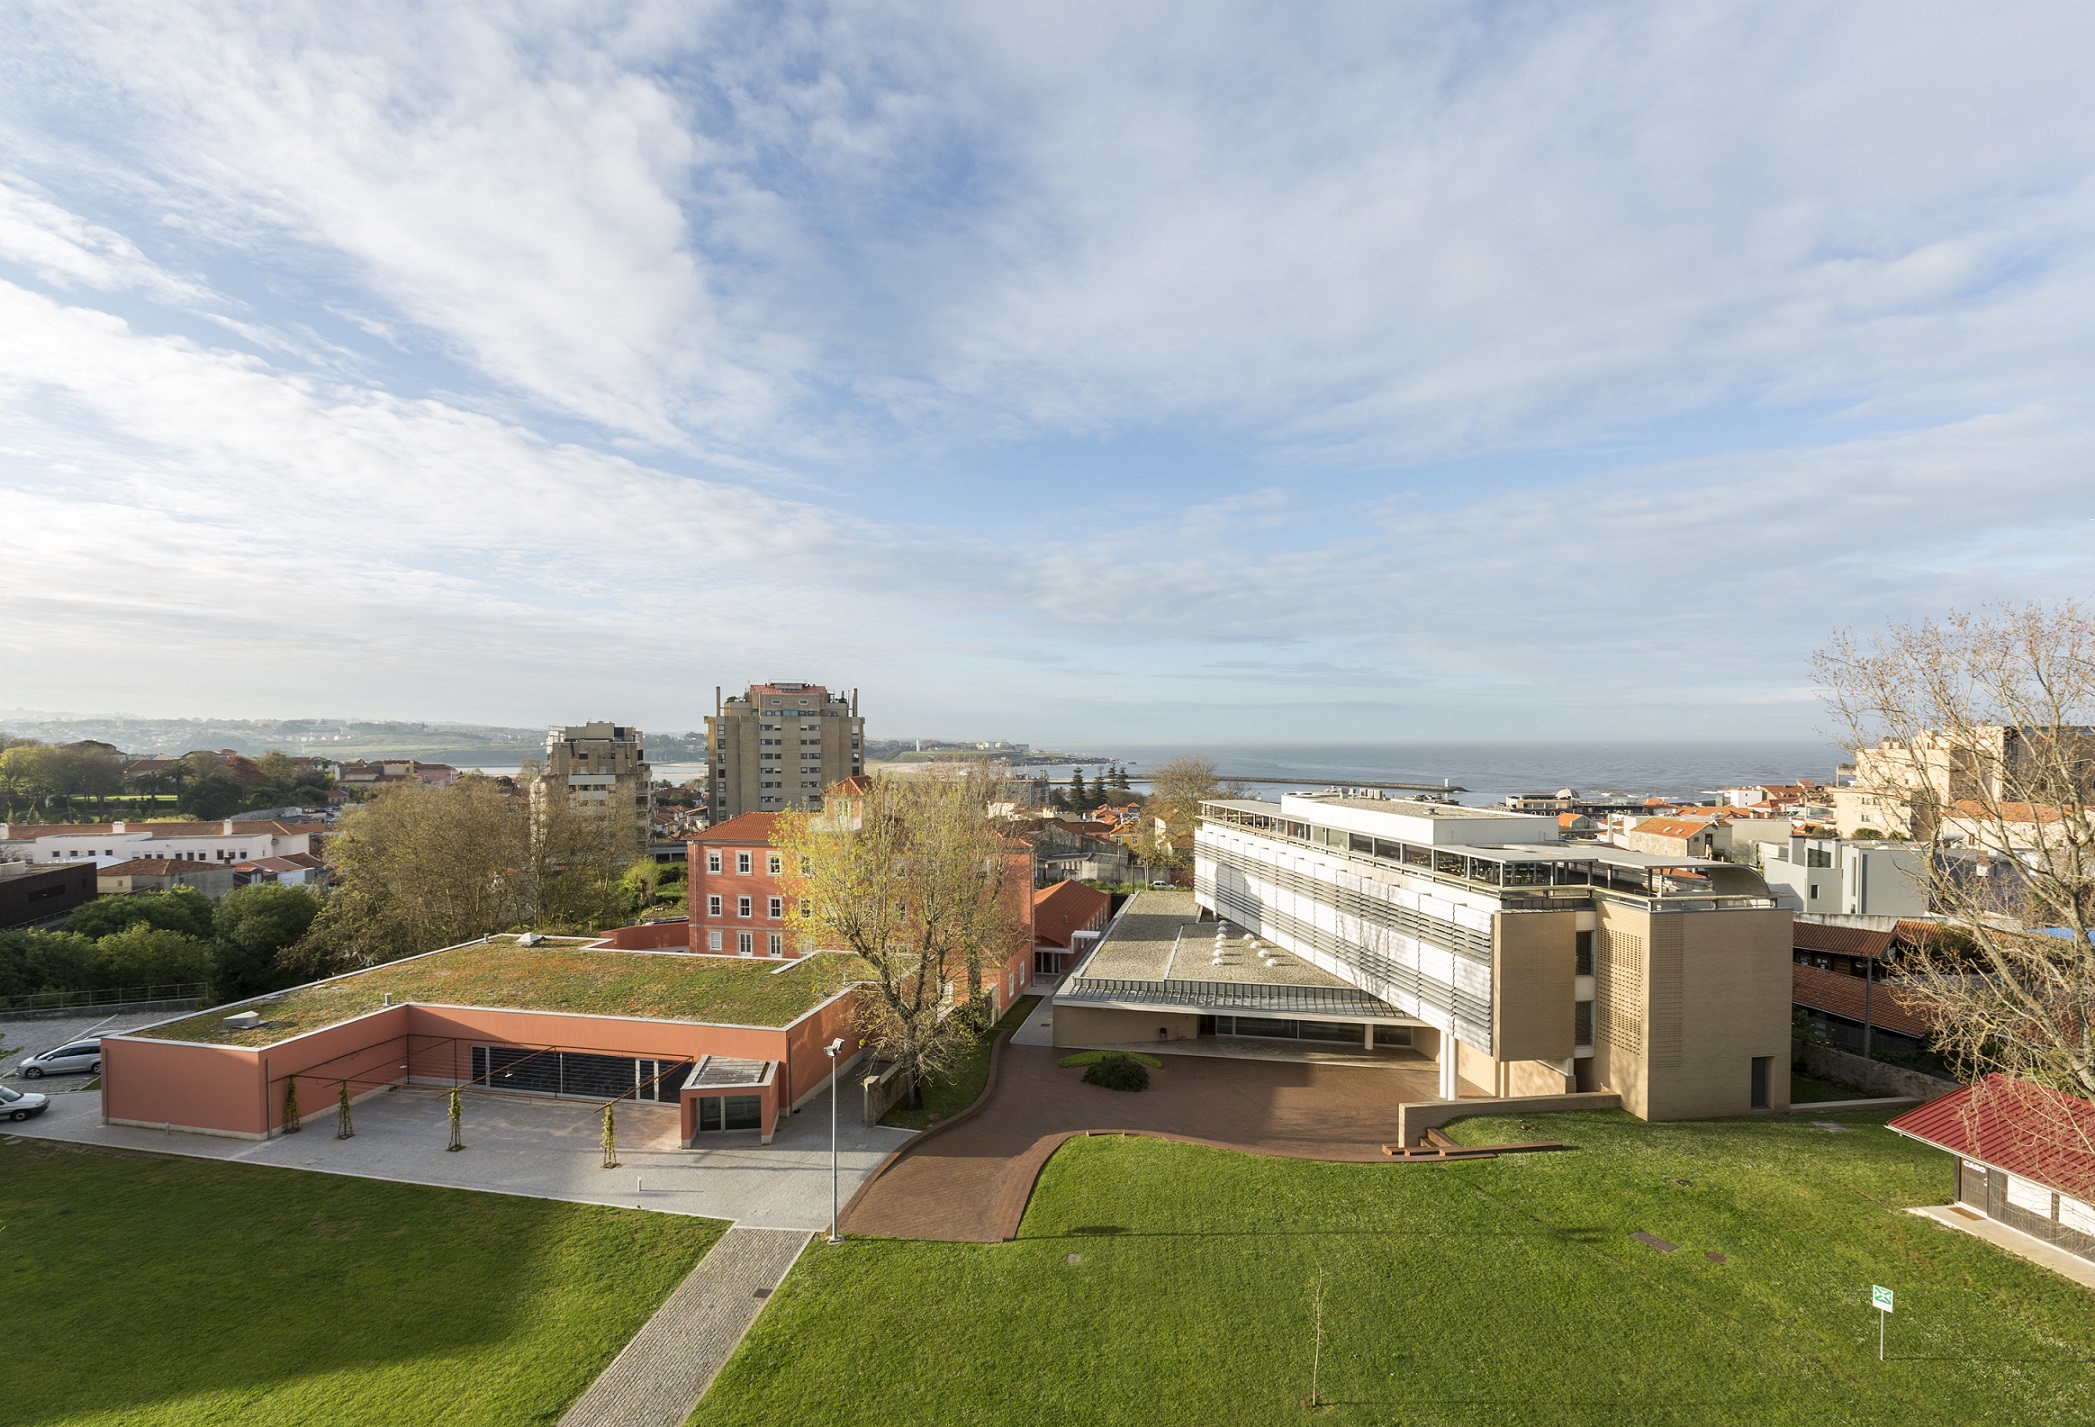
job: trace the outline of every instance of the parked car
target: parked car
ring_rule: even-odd
[[[0,1086],[0,1117],[11,1121],[20,1122],[42,1113],[49,1105],[48,1097],[40,1093],[18,1091],[6,1086]]]
[[[80,1073],[98,1074],[102,1066],[99,1039],[87,1039],[68,1043],[51,1051],[25,1058],[18,1066],[18,1074],[25,1079],[38,1078],[47,1074]]]

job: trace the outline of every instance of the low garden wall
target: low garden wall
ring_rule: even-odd
[[[1839,1084],[1850,1085],[1879,1096],[1910,1096],[1930,1101],[1959,1087],[1957,1082],[1868,1058],[1832,1047],[1814,1045],[1793,1041],[1793,1064],[1807,1074]]]
[[[1613,1092],[1580,1092],[1569,1094],[1404,1103],[1398,1107],[1398,1144],[1417,1145],[1429,1129],[1440,1128],[1455,1120],[1475,1115],[1512,1116],[1621,1108],[1621,1096]]]
[[[863,1123],[869,1126],[878,1125],[887,1113],[909,1093],[910,1080],[899,1063],[875,1063],[861,1081],[864,1097]]]

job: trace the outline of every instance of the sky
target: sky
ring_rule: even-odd
[[[2083,4],[1598,4],[586,3],[271,5],[27,0],[0,10],[0,706],[159,716],[412,718],[525,725],[611,718],[666,732],[699,726],[718,686],[789,678],[859,689],[873,736],[1221,742],[1806,738],[1821,728],[1809,657],[1837,629],[2086,592],[2095,561],[2095,127],[2086,118],[2095,11]]]

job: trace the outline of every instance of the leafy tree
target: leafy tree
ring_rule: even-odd
[[[210,975],[212,995],[219,1001],[239,1000],[297,983],[298,973],[283,961],[283,953],[307,934],[320,909],[320,899],[306,888],[272,883],[258,883],[231,891],[218,905]]]
[[[207,942],[214,934],[215,913],[210,900],[193,888],[180,887],[164,892],[148,892],[97,899],[76,910],[66,922],[66,930],[98,939],[138,924],[177,932]]]
[[[1116,792],[1124,795],[1131,792],[1130,780],[1124,764],[1115,767],[1112,777],[1112,786]]]
[[[98,987],[110,988],[204,982],[210,970],[209,946],[199,938],[176,931],[140,923],[96,940],[92,971]]]
[[[1064,789],[1058,787],[1050,789],[1048,797],[1048,804],[1050,808],[1066,810],[1069,806],[1067,795]]]
[[[179,810],[194,818],[213,820],[229,817],[247,804],[249,797],[248,789],[222,767],[192,779],[179,795],[176,804]]]
[[[1009,842],[987,809],[1004,800],[993,776],[979,767],[959,777],[875,778],[850,815],[787,813],[775,825],[773,843],[785,852],[787,905],[795,932],[820,946],[852,951],[868,964],[869,993],[860,1000],[860,1033],[904,1066],[911,1078],[911,1103],[920,1104],[924,1078],[948,1070],[982,1025],[985,972],[1011,952],[1020,924],[1019,899],[1031,895],[1030,859],[1021,845]],[[957,998],[972,1014],[948,1014]]]
[[[0,996],[10,997],[48,991],[75,991],[93,989],[94,942],[90,938],[72,932],[0,931]]]
[[[1090,808],[1089,793],[1082,770],[1079,768],[1074,770],[1069,782],[1068,797],[1068,805],[1072,810],[1081,812]]]

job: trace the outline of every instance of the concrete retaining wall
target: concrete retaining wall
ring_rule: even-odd
[[[1398,1143],[1410,1145],[1421,1142],[1427,1130],[1442,1127],[1460,1118],[1479,1115],[1512,1116],[1621,1108],[1621,1096],[1613,1092],[1583,1092],[1560,1095],[1402,1103],[1398,1109]]]
[[[911,1082],[898,1062],[872,1066],[862,1080],[864,1100],[863,1121],[866,1126],[877,1126],[889,1111],[907,1096]]]
[[[1855,1086],[1879,1096],[1911,1096],[1930,1101],[1959,1087],[1956,1082],[1833,1048],[1793,1042],[1793,1062],[1806,1073],[1841,1084]]]

